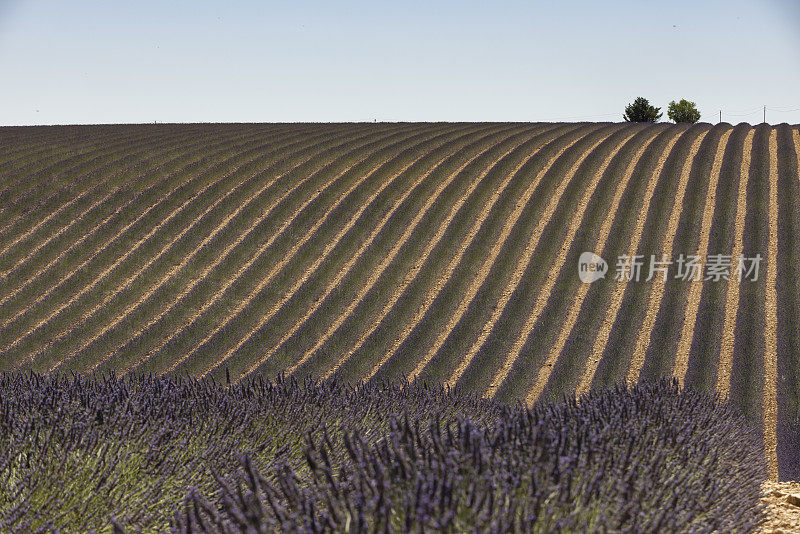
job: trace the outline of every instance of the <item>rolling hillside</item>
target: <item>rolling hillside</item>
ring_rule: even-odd
[[[408,377],[447,384],[500,400],[533,402],[612,383],[673,375],[685,384],[727,395],[762,429],[773,477],[800,480],[800,131],[797,126],[625,124],[605,123],[409,123],[401,124],[166,125],[0,128],[0,370],[177,373],[237,380],[251,373],[332,376],[352,381]],[[699,281],[675,278],[678,261],[647,282],[651,255],[668,260],[699,256],[706,266],[727,256],[732,276],[700,271]],[[582,252],[593,252],[609,263],[606,277],[583,284],[577,266]],[[643,257],[641,280],[615,280],[618,257]],[[738,259],[761,255],[760,272],[733,276]]]

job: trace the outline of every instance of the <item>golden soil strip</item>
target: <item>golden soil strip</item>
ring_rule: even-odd
[[[25,263],[40,250],[59,237],[83,218],[93,209],[107,200],[119,190],[115,187],[102,198],[96,201],[77,215],[67,224],[48,236],[43,241],[27,250],[24,257],[16,261],[14,265],[10,267],[0,274],[0,278],[6,278],[16,269]],[[170,162],[180,157],[180,153],[169,156],[169,150],[163,149],[158,154],[147,157],[142,161],[136,163],[137,165],[155,160],[164,159],[163,163],[159,164],[157,168],[161,168]],[[4,296],[0,301],[0,306],[33,280],[68,251],[74,248],[75,242],[70,247],[36,273],[33,278],[29,278],[10,295]],[[129,204],[134,201],[134,197],[118,208],[110,215],[100,223],[94,225],[92,233],[98,229],[101,225]],[[100,183],[108,183],[114,178],[118,177],[129,169],[124,168],[119,170],[112,176],[107,177]],[[141,151],[133,155],[139,157],[143,156]],[[87,234],[82,237],[81,241],[87,238],[92,234]],[[186,137],[180,137],[177,141],[183,141]],[[153,172],[158,169],[152,169],[148,172]]]
[[[220,177],[205,186],[176,208],[160,223],[135,243],[123,256],[119,258],[109,267],[105,269],[94,279],[92,284],[84,288],[65,305],[60,307],[45,320],[45,323],[65,307],[78,298],[106,277],[110,271],[122,262],[151,237],[157,231],[183,210],[183,208],[208,189],[225,177]],[[59,283],[52,286],[34,300],[28,302],[25,308],[18,311],[15,315],[3,322],[0,328],[4,328],[20,316],[24,314],[78,272],[84,265],[90,261],[116,240],[116,235],[88,259],[65,275]],[[140,217],[118,232],[117,237],[138,221]],[[169,197],[165,197],[146,211],[150,211]],[[147,213],[141,213],[142,218]]]
[[[726,301],[724,325],[721,342],[716,389],[723,397],[728,397],[730,390],[730,382],[733,358],[735,326],[739,297],[740,282],[736,276],[731,276],[729,280]],[[734,239],[732,255],[732,262],[736,262],[743,252],[743,233],[745,224],[747,185],[750,169],[754,130],[750,129],[744,143],[743,154],[740,171]]]
[[[466,370],[472,360],[486,341],[513,293],[513,289],[521,279],[524,269],[519,267],[526,265],[533,254],[540,237],[535,229],[525,247],[525,252],[517,263],[506,290],[486,323],[481,330],[481,333],[461,360],[447,383],[447,387],[454,387]],[[502,247],[542,178],[559,157],[581,139],[577,139],[563,148],[545,165],[531,182],[503,229],[503,231],[490,251],[487,260],[481,268],[480,275],[482,284],[491,270],[491,266],[495,263]],[[493,378],[484,396],[492,396],[496,388]],[[424,366],[418,366],[415,370],[415,377],[421,372]],[[542,215],[537,230],[546,218]],[[425,355],[429,362],[434,355]],[[564,180],[561,185],[565,184],[568,180]],[[581,158],[583,160],[585,153]]]
[[[249,368],[245,375],[249,374],[266,361],[298,330],[305,324],[334,289],[347,275],[356,263],[370,247],[376,238],[385,227],[391,217],[414,191],[416,187],[431,175],[445,161],[453,156],[452,152],[444,156],[430,167],[426,172],[421,174],[407,187],[405,192],[393,204],[391,208],[374,228],[356,252],[350,258],[326,287],[322,294],[311,307],[273,346],[267,353]],[[320,346],[338,328],[376,282],[386,267],[394,258],[402,245],[407,240],[402,237],[395,243],[389,253],[371,273],[367,281],[359,286],[359,291],[356,296],[351,302],[336,318],[325,334],[319,338],[315,347]],[[286,371],[287,375],[292,373],[309,358],[313,351],[307,351],[303,357]],[[473,157],[456,171],[453,176],[479,156],[492,148],[489,147]],[[415,218],[417,223],[429,209],[431,203],[425,205]],[[440,184],[434,196],[438,196],[443,188]],[[484,138],[498,133],[494,131],[484,136]],[[303,278],[307,279],[311,274],[307,271]],[[412,221],[411,226],[415,227],[416,223]],[[411,232],[407,229],[409,236]]]
[[[597,186],[610,162],[633,135],[632,133],[619,143],[612,151],[591,179],[572,218],[558,255],[538,296],[534,308],[523,327],[523,332],[530,332],[547,304],[558,276],[565,263],[569,250],[569,245],[580,227],[580,223]],[[498,320],[513,293],[513,289],[520,281],[536,245],[527,248],[531,252],[521,259],[514,272],[512,280],[482,332],[481,345],[486,339]],[[551,199],[534,232],[537,245],[546,224],[552,218],[564,190],[588,155],[595,150],[599,142],[586,151],[565,176],[556,193]],[[523,343],[516,343],[494,376],[485,394],[492,397],[510,371],[522,348]],[[450,382],[454,385],[481,346],[476,342],[468,354],[468,358],[461,362],[457,375],[451,378]],[[436,350],[444,342],[443,338],[437,345]],[[529,334],[523,334],[523,340]]]
[[[212,329],[207,335],[182,357],[174,361],[162,374],[167,373],[175,369],[233,320],[240,316],[242,312],[293,257],[302,246],[310,240],[332,213],[350,193],[381,168],[398,156],[394,154],[384,160],[358,179],[345,191],[339,196],[335,203],[328,208],[282,258],[270,270],[256,285],[245,298],[238,301],[237,305],[226,318]],[[290,226],[297,216],[301,212],[326,189],[342,176],[371,156],[367,155],[343,171],[307,199],[283,224],[260,249],[259,254],[253,254],[253,261],[279,236]],[[257,324],[217,361],[198,376],[203,376],[225,361],[240,347],[270,318],[277,312],[281,305],[289,299],[298,286],[297,282],[272,309],[258,320]],[[310,269],[314,270],[340,239],[356,223],[357,215],[350,218],[345,226],[319,256]],[[376,193],[360,206],[359,214],[365,210],[374,197],[414,163],[423,157],[422,155],[406,165],[389,179],[383,182]],[[240,269],[236,276],[232,277],[226,287],[230,286],[245,269]],[[216,293],[221,296],[224,288]]]
[[[389,349],[364,378],[366,380],[372,377],[406,339],[421,320],[457,266],[466,250],[475,237],[488,216],[492,207],[513,178],[540,150],[531,153],[508,173],[489,199],[487,207],[482,210],[481,215],[473,224],[458,251],[449,262],[437,280],[428,291],[422,304],[398,337],[394,341]],[[408,287],[417,277],[429,255],[445,234],[452,220],[469,197],[464,195],[452,209],[432,240],[424,250],[414,268],[409,272],[401,285],[395,290],[391,299],[387,303],[366,333],[352,349],[326,374],[326,378],[334,373],[342,364],[349,357],[360,347],[388,313]],[[566,146],[550,159],[543,169],[538,173],[517,203],[515,209],[504,228],[505,233],[497,240],[503,242],[513,226],[513,222],[522,213],[525,205],[546,171],[559,156],[570,147]],[[473,182],[468,193],[470,194],[500,160],[512,151],[508,151],[495,161],[481,173],[480,177]]]
[[[54,317],[94,287],[102,280],[116,267],[133,254],[140,246],[146,242],[159,230],[166,225],[197,197],[201,195],[212,186],[238,171],[243,166],[253,161],[249,160],[226,173],[218,176],[174,210],[157,225],[135,243],[128,251],[100,273],[91,284],[87,285],[74,295],[66,302],[56,307],[44,318],[10,344],[0,350],[4,351],[14,347],[48,322]],[[127,287],[146,269],[159,258],[179,239],[197,224],[202,218],[206,214],[229,195],[235,188],[228,191],[225,195],[218,198],[205,211],[168,243],[159,252],[138,268],[136,272],[104,297],[102,301],[89,310],[83,313],[81,317],[74,321],[75,327],[98,310],[120,292]],[[71,329],[50,340],[40,349],[39,353],[70,332]],[[25,361],[29,361],[36,355],[32,355]],[[28,308],[18,314],[24,313]]]
[[[223,229],[227,226],[231,219],[267,188],[289,172],[315,156],[311,155],[284,173],[265,182],[261,189],[236,207],[233,214],[228,214],[201,243],[188,254],[184,256],[181,262],[170,269],[157,283],[153,285],[134,303],[126,307],[122,313],[118,314],[115,320],[104,328],[78,349],[72,352],[68,358],[62,359],[53,370],[75,354],[87,346],[125,318],[128,314],[148,299],[152,294],[166,283],[170,278],[187,265],[189,261]],[[248,177],[215,201],[186,228],[159,252],[155,257],[148,261],[147,266],[151,264],[192,228],[207,214],[226,199],[241,186],[262,171],[256,171]],[[293,191],[310,177],[306,177],[297,184],[280,199],[282,199]],[[138,277],[144,270],[144,268],[138,270],[134,277]],[[196,278],[190,283],[195,284],[199,282],[200,278]],[[98,363],[105,361],[109,354]],[[133,282],[130,278],[126,286]]]
[[[142,145],[150,146],[152,142],[144,142],[145,135],[128,135],[113,146],[107,145],[98,149],[82,153],[71,153],[67,156],[39,170],[34,174],[43,174],[66,161],[88,156],[92,158],[81,160],[68,169],[57,172],[56,177],[51,177],[48,182],[55,182],[58,176],[69,176],[78,167],[98,160],[104,157],[109,158],[118,148],[129,147],[131,143],[137,142],[141,148]],[[4,234],[8,228],[27,216],[34,217],[41,214],[41,210],[33,210],[26,213],[19,213],[0,225],[0,235]],[[16,200],[40,187],[49,180],[45,179],[44,181],[35,182],[28,190],[20,194]],[[63,190],[57,188],[44,199],[36,202],[39,206],[43,205]],[[25,236],[18,236],[19,240],[0,247],[0,255],[4,253]],[[107,163],[106,166],[112,165],[121,159],[121,157]],[[25,176],[23,180],[29,181],[31,176]],[[0,208],[0,214],[5,210],[5,206]],[[51,218],[55,215],[50,212],[47,217]],[[172,141],[175,137],[182,138],[172,135]],[[36,230],[32,227],[31,232]]]
[[[483,328],[481,338],[471,348],[466,358],[463,359],[457,371],[459,377],[468,366],[473,357],[496,324],[522,278],[534,254],[546,226],[550,221],[566,188],[574,178],[580,166],[604,139],[602,139],[582,153],[580,157],[563,178],[550,200],[543,214],[539,219],[522,256],[516,265],[506,290],[497,305],[490,319]],[[499,387],[508,375],[519,356],[523,346],[545,306],[560,269],[551,269],[545,287],[539,292],[533,311],[527,316],[520,335],[515,341],[502,364],[495,373],[485,392],[484,397],[493,397]],[[564,246],[570,240],[565,240],[561,252],[565,259],[568,248]],[[490,256],[493,263],[497,258],[498,251],[493,250]],[[455,384],[457,377],[451,377],[451,383]]]
[[[455,312],[444,329],[440,332],[431,348],[424,356],[410,375],[410,379],[416,378],[439,350],[462,317],[487,279],[492,267],[497,260],[503,246],[526,205],[527,201],[518,203],[516,208],[505,225],[499,238],[493,245],[481,266],[476,277],[461,300]],[[532,233],[527,250],[533,251],[538,243],[545,226],[552,216],[564,192],[580,166],[588,155],[605,139],[600,139],[582,153],[577,161],[565,175],[553,193],[545,209]],[[499,317],[499,313],[506,305],[512,292],[507,290],[499,301],[492,317]],[[474,355],[472,351],[460,363],[460,367],[466,368]],[[510,286],[515,285],[522,277],[515,269]],[[537,185],[551,165],[548,165],[534,181]],[[470,235],[470,242],[476,236],[480,226],[472,228]],[[491,205],[484,210],[483,220],[488,216]],[[465,250],[466,245],[458,256],[459,262]],[[492,207],[497,199],[492,198]]]
[[[82,236],[45,265],[40,268],[10,293],[0,298],[0,306],[15,296],[21,291],[37,280],[50,268],[71,251],[75,249],[101,229],[107,222],[138,199],[138,195],[130,199],[101,221],[97,222],[90,231]],[[177,183],[171,190],[167,192],[157,201],[138,214],[136,218],[118,231],[118,236],[144,217],[155,207],[171,196],[184,183]],[[142,194],[161,184],[203,157],[198,153],[195,158],[178,169],[173,171],[145,189]],[[62,282],[66,280],[75,272],[85,265],[105,249],[112,239],[98,249],[79,265],[62,278]],[[60,286],[61,282],[47,288],[45,292],[37,297],[36,301],[29,303],[31,306]],[[180,153],[158,166],[159,169],[180,157]],[[201,146],[196,144],[192,147]],[[9,322],[5,320],[4,325]]]
[[[0,274],[0,279],[6,278],[18,268],[26,262],[41,249],[46,246],[54,240],[58,238],[77,223],[91,211],[101,204],[107,201],[116,191],[112,190],[107,192],[102,198],[96,200],[81,212],[74,217],[66,224],[53,233],[49,234],[46,238],[36,245],[26,250],[25,255]],[[5,296],[0,303],[1,305],[9,296]]]
[[[319,337],[315,345],[304,354],[302,358],[286,371],[287,375],[293,373],[316,353],[319,349],[345,321],[363,299],[414,232],[421,220],[438,198],[444,189],[468,166],[479,157],[489,151],[492,147],[487,148],[466,161],[447,177],[428,198],[423,206],[408,225],[404,232],[372,273],[355,298],[337,318],[323,335]],[[393,292],[393,296],[374,319],[370,327],[346,356],[336,363],[326,376],[330,376],[341,364],[350,355],[361,346],[368,336],[388,313],[403,291],[419,273],[424,260],[440,240],[446,228],[466,199],[495,164],[528,140],[526,139],[513,147],[492,162],[472,181],[467,189],[451,208],[447,216],[412,269],[407,274],[402,284]],[[258,366],[251,366],[247,374],[255,370]]]
[[[594,251],[598,255],[602,253],[617,211],[624,192],[630,180],[637,163],[658,132],[654,131],[645,144],[639,148],[630,160],[615,192],[610,209],[599,232]],[[556,342],[551,350],[556,357],[560,354],[577,319],[582,303],[588,292],[590,284],[581,284],[571,306]]]
[[[295,210],[277,231],[273,232],[269,239],[264,243],[239,267],[234,275],[227,278],[221,287],[194,312],[190,318],[186,321],[167,338],[162,340],[158,345],[150,350],[130,368],[125,369],[122,373],[126,374],[143,363],[149,358],[192,324],[208,309],[221,298],[225,292],[261,255],[293,222],[302,209],[306,206],[334,181],[347,172],[348,168],[323,187],[299,209]],[[143,334],[148,327],[158,321],[172,309],[202,280],[228,256],[233,249],[246,239],[262,221],[266,219],[280,203],[301,185],[317,172],[310,175],[275,201],[255,219],[244,232],[238,235],[236,239],[225,247],[222,252],[193,279],[161,313],[151,319],[141,328],[112,353],[94,365],[92,369],[97,367],[132,340]],[[285,265],[291,258],[284,256],[281,265]],[[381,191],[391,182],[387,182],[381,185]],[[278,269],[273,268],[273,276],[278,273]],[[330,210],[336,209],[334,205]],[[322,224],[318,219],[317,223]]]
[[[763,410],[764,442],[770,480],[778,481],[777,446],[777,292],[776,288],[777,276],[777,262],[778,246],[777,242],[778,224],[778,204],[777,185],[778,181],[777,152],[777,130],[773,128],[770,133],[769,144],[769,232],[768,253],[766,270],[765,337]]]
[[[165,285],[173,275],[181,270],[229,224],[231,220],[235,217],[278,180],[295,168],[304,163],[314,156],[310,156],[282,174],[267,181],[246,199],[238,204],[231,213],[227,214],[201,242],[190,252],[183,257],[180,263],[170,269],[169,274],[153,285],[134,303],[126,307],[122,313],[118,314],[115,320],[107,325],[85,342],[82,346],[71,353],[69,357],[74,356],[119,323],[129,314],[144,303],[153,293]],[[276,202],[248,227],[245,233],[239,235],[235,241],[227,245],[223,251],[182,289],[167,307],[158,314],[152,316],[145,325],[131,335],[128,339],[134,338],[167,313],[179,301],[186,295],[217,265],[226,257],[234,247],[249,234],[258,222],[267,216],[277,204]],[[94,363],[92,370],[105,361],[121,347],[118,347]],[[246,182],[249,178],[225,195],[227,197]],[[297,188],[302,181],[281,197],[281,199]],[[222,197],[215,205],[226,198]]]
[[[703,280],[691,280],[681,336],[679,341],[674,366],[673,375],[683,384],[688,369],[689,357],[703,285]],[[726,146],[733,130],[728,130],[721,136],[712,166],[702,219],[700,237],[696,254],[703,258],[707,258],[714,211],[716,204],[716,192]]]
[[[466,201],[469,195],[488,174],[495,165],[517,147],[516,146],[502,155],[488,166],[481,173],[470,185],[467,192],[453,206],[433,237],[429,242],[412,269],[408,272],[402,283],[397,287],[389,301],[385,305],[364,334],[352,349],[347,353],[326,373],[324,378],[328,378],[357,350],[361,347],[371,333],[376,329],[405,291],[418,276],[429,255],[445,234],[452,220]],[[457,265],[457,259],[463,255],[463,251],[459,251],[449,263],[435,285],[433,293],[429,292],[424,302],[418,309],[413,318],[383,357],[376,363],[367,375],[364,380],[371,378],[410,333],[413,327],[422,317],[446,278],[450,276]],[[534,154],[530,156],[520,163],[509,173],[501,186],[496,189],[496,193],[501,192],[510,180]],[[482,214],[487,214],[489,210],[484,210]],[[415,220],[413,226],[419,221]],[[314,351],[319,347],[315,346]]]
[[[646,352],[663,297],[666,283],[666,277],[661,278],[655,276],[649,297],[646,314],[639,330],[627,377],[627,383],[637,383],[644,364]],[[705,131],[699,136],[691,146],[689,154],[685,160],[680,174],[678,188],[674,202],[671,208],[667,231],[664,240],[663,255],[671,260],[673,254],[674,244],[692,166],[702,143],[709,131]]]
[[[18,243],[32,234],[42,226],[59,215],[63,211],[102,185],[108,182],[111,178],[119,173],[112,176],[104,173],[102,179],[91,185],[89,188],[82,191],[68,201],[62,204],[48,214],[36,223],[29,227],[23,232],[19,234],[9,243],[4,246],[0,254],[4,254]],[[137,156],[141,154],[141,146],[140,150],[131,152],[110,161],[103,165],[103,169],[118,163],[127,156]],[[42,202],[46,202],[58,192],[55,192]],[[100,159],[100,155],[93,159]],[[149,142],[144,144],[149,147]],[[64,175],[66,171],[59,174]]]
[[[623,281],[616,282],[616,284],[607,313],[596,337],[592,352],[576,391],[576,395],[579,396],[588,391],[609,337],[615,320],[620,309],[627,284]],[[635,255],[642,238],[643,230],[653,193],[663,169],[665,163],[680,135],[672,137],[659,157],[656,167],[647,185],[641,208],[638,214],[630,245],[626,253],[629,257]],[[529,393],[528,401],[535,400],[538,396],[534,397]]]

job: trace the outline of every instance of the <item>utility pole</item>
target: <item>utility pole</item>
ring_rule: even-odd
[[[721,123],[722,119],[722,112],[720,109],[719,114],[719,123]]]
[[[763,116],[764,118],[763,122],[766,123],[766,107],[764,104],[763,112]]]

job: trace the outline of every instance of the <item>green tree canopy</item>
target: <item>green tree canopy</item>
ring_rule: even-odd
[[[642,97],[638,97],[635,101],[627,106],[623,118],[629,122],[657,122],[662,116],[660,109],[651,105],[648,100]]]
[[[695,123],[699,121],[700,117],[700,113],[697,109],[695,103],[682,99],[679,102],[671,101],[668,107],[668,117],[676,123]]]

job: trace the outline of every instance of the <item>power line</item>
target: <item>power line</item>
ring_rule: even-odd
[[[767,106],[766,110],[782,113],[799,112],[800,108],[790,109],[779,108],[775,108]]]
[[[791,113],[800,112],[800,108],[787,108],[767,106],[765,105],[758,108],[755,108],[749,111],[739,112],[730,112],[723,110],[719,110],[719,122],[722,122],[723,118],[723,114],[727,117],[748,117],[760,112],[762,113],[763,122],[766,123],[767,117],[766,118],[767,111],[774,113]]]
[[[761,106],[750,111],[742,112],[730,112],[723,110],[722,110],[726,116],[740,117],[752,115],[761,111],[763,111],[762,110]]]

